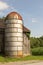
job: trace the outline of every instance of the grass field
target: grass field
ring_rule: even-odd
[[[0,62],[11,62],[18,61],[22,61],[33,60],[43,60],[43,56],[28,56],[20,58],[11,58],[5,57],[7,58],[0,56]]]

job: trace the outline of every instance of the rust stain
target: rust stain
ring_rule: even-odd
[[[18,51],[18,56],[22,56],[23,54],[23,52],[22,51]]]

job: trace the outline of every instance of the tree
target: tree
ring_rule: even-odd
[[[43,36],[38,38],[32,37],[30,39],[31,41],[31,45],[30,43],[31,47],[32,48],[39,47],[43,47]]]

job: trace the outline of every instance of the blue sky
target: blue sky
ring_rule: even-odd
[[[24,22],[24,25],[31,30],[31,36],[38,37],[42,36],[43,34],[43,0],[0,0],[0,17],[6,16],[9,12],[15,11],[21,14],[22,17]]]

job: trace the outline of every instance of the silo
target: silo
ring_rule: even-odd
[[[5,27],[6,25],[5,30],[5,55],[8,56],[22,56],[23,54],[23,28],[22,24],[23,26],[23,21],[21,15],[19,13],[15,12],[13,12],[9,13],[6,17],[5,22]]]

